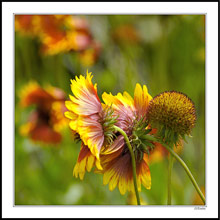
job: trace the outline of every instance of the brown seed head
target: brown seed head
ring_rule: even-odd
[[[194,104],[191,99],[182,93],[174,91],[169,92],[164,92],[156,96],[150,101],[148,109],[148,120],[152,127],[160,130],[162,127],[169,130],[173,133],[182,136],[190,134],[192,129],[195,125],[196,119],[196,113]]]

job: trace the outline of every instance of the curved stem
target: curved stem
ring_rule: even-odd
[[[115,131],[116,131],[120,132],[123,136],[125,140],[127,145],[130,152],[132,164],[133,177],[135,192],[138,206],[139,204],[140,206],[140,200],[137,184],[136,166],[135,156],[133,151],[132,148],[132,147],[126,134],[122,129],[116,126],[114,126]]]
[[[173,157],[170,153],[168,163],[168,197],[167,204],[170,205],[171,205],[171,181],[172,167],[173,161]]]
[[[147,139],[154,142],[158,142],[169,151],[172,156],[179,162],[186,172],[195,188],[199,195],[202,200],[203,200],[203,201],[205,205],[205,198],[198,185],[191,172],[183,160],[171,149],[168,145],[161,141],[150,135],[147,135]]]

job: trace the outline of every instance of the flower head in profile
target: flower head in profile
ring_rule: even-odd
[[[185,139],[185,135],[190,135],[192,129],[195,125],[196,119],[196,113],[194,104],[191,99],[189,99],[185,94],[178,92],[172,91],[170,92],[164,92],[154,97],[149,104],[148,111],[148,120],[152,127],[157,129],[158,136],[164,140],[169,143],[176,144],[181,138]]]
[[[52,87],[50,86],[45,89],[41,87],[35,82],[30,82],[21,90],[20,95],[21,100],[20,103],[22,107],[35,106],[35,108],[30,114],[27,123],[21,126],[20,131],[23,136],[28,136],[31,140],[54,144],[56,143],[60,143],[62,138],[61,133],[60,134],[61,129],[67,125],[67,120],[64,116],[64,113],[66,110],[64,103],[65,99],[65,93],[58,88]]]
[[[137,84],[134,93],[134,99],[126,92],[122,93],[124,94],[118,93],[115,97],[111,94],[104,93],[102,97],[106,105],[111,106],[114,111],[114,115],[118,115],[116,125],[125,131],[128,137],[134,152],[136,159],[136,166],[137,180],[138,190],[141,191],[141,183],[145,188],[150,189],[151,187],[151,180],[150,171],[147,163],[148,153],[146,146],[150,147],[152,144],[146,141],[144,135],[148,133],[146,118],[147,109],[149,102],[152,98],[149,94],[146,86],[141,87],[139,84]],[[126,191],[134,192],[134,188],[132,170],[131,156],[128,148],[122,135],[116,133],[117,138],[112,145],[104,147],[102,151],[100,156],[101,164],[103,168],[103,181],[104,185],[109,184],[109,190],[112,191],[117,186],[121,194],[125,194]]]
[[[82,141],[82,145],[78,160],[76,165],[74,169],[74,174],[77,178],[78,174],[82,179],[87,167],[87,171],[90,171],[91,164],[96,164],[97,169],[101,169],[100,161],[100,153],[103,146],[112,142],[113,136],[113,128],[112,126],[115,122],[115,117],[113,117],[113,111],[109,107],[102,104],[97,94],[97,84],[93,85],[91,71],[89,74],[88,70],[86,77],[80,75],[80,77],[76,77],[75,80],[71,80],[71,89],[74,96],[70,95],[70,100],[65,102],[66,106],[69,111],[65,112],[65,115],[70,121],[69,125],[71,129],[77,133]],[[90,162],[94,159],[94,163]]]

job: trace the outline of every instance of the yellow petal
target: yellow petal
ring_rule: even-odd
[[[78,115],[72,112],[68,111],[67,111],[65,112],[64,113],[65,117],[68,117],[66,118],[76,120],[78,116]]]
[[[86,172],[79,172],[80,181],[81,180],[83,180],[85,173]]]
[[[96,159],[95,163],[97,168],[97,169],[102,170],[103,170],[102,165],[101,167],[100,161]]]
[[[146,173],[146,174],[141,177],[143,186],[147,189],[151,189],[151,177],[149,172]]]
[[[77,120],[73,120],[69,122],[69,125],[72,130],[77,131],[78,130],[77,127]]]
[[[117,94],[116,98],[120,101],[122,105],[126,107],[130,106],[132,109],[134,104],[133,101],[133,100],[130,95],[126,92],[125,91],[123,95],[120,93]]]
[[[104,173],[103,178],[103,184],[105,185],[109,183],[109,181],[111,178],[115,173],[116,172],[112,169],[113,170],[109,170]]]
[[[111,106],[113,104],[115,104],[115,97],[110,93],[111,94],[107,94],[105,91],[102,95],[102,98],[106,105]]]
[[[123,94],[124,98],[128,100],[128,103],[131,103],[128,105],[133,105],[134,101],[132,97],[131,97],[129,93],[125,92]]]
[[[88,172],[90,172],[93,166],[95,158],[93,155],[90,155],[87,160],[87,162],[86,167]]]
[[[118,187],[121,194],[124,195],[127,189],[126,183],[125,182],[125,178],[121,176],[118,183]]]
[[[74,177],[78,178],[79,168],[79,164],[77,162],[73,170],[73,176],[76,176]]]
[[[79,173],[85,172],[86,164],[86,158],[85,158],[79,162]]]
[[[119,178],[117,174],[113,175],[109,183],[109,190],[112,191],[114,190],[118,183],[118,180]]]
[[[65,105],[67,109],[73,112],[74,112],[74,110],[76,107],[76,105],[71,101],[65,101]]]
[[[142,89],[139,83],[137,83],[135,88],[134,95],[134,100],[135,106],[140,106],[142,103]]]

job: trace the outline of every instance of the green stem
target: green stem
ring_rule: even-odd
[[[116,131],[120,132],[123,136],[125,140],[131,155],[132,166],[133,176],[134,185],[135,191],[137,202],[138,205],[140,205],[140,200],[137,184],[136,166],[135,157],[132,147],[126,134],[122,129],[116,126],[114,126],[115,131]]]
[[[168,197],[167,204],[170,205],[171,205],[171,179],[172,169],[173,161],[173,157],[170,153],[168,163]]]
[[[162,144],[162,146],[166,148],[175,159],[179,162],[186,172],[195,188],[199,195],[202,200],[203,200],[203,201],[205,205],[205,198],[198,185],[191,172],[185,163],[171,148],[166,144],[150,135],[147,135],[148,140],[155,142],[158,142]]]

